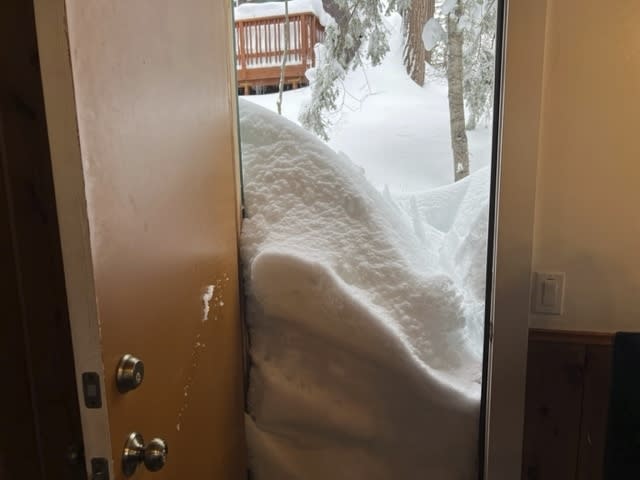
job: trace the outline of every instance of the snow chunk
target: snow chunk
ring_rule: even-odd
[[[446,235],[474,219],[453,219],[444,232],[421,217],[421,198],[416,196],[406,215],[391,201],[371,186],[353,164],[308,133],[282,117],[241,99],[240,114],[247,218],[243,226],[241,247],[247,290],[247,316],[251,337],[251,373],[247,437],[255,479],[412,478],[416,475],[437,478],[474,478],[480,394],[481,360],[467,313],[467,295],[459,286],[470,279],[444,274],[441,249]],[[471,181],[459,188],[459,206],[467,199]],[[459,251],[467,239],[456,237]]]
[[[445,33],[440,23],[437,19],[433,17],[427,21],[423,30],[422,37],[423,42],[426,50],[432,50],[438,43],[444,39]]]
[[[441,8],[441,14],[443,15],[447,15],[451,13],[456,7],[458,4],[458,0],[445,0]]]

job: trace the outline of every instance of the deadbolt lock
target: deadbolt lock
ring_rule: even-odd
[[[123,450],[122,461],[122,472],[128,477],[134,474],[139,464],[142,462],[148,471],[155,472],[163,468],[165,464],[168,453],[168,446],[166,442],[159,438],[153,438],[145,447],[143,438],[141,434],[133,432],[128,437]]]
[[[141,385],[144,377],[144,365],[141,360],[129,354],[125,354],[121,359],[117,367],[116,380],[118,390],[123,393],[136,389]]]

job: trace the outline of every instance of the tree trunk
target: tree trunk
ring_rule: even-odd
[[[448,97],[449,102],[451,141],[454,160],[454,173],[455,181],[459,181],[469,175],[469,159],[468,144],[465,126],[465,117],[463,83],[463,34],[458,26],[461,10],[460,0],[455,9],[448,15],[447,22],[448,49],[447,62]]]
[[[285,0],[285,13],[284,36],[284,48],[281,67],[279,83],[279,94],[277,102],[277,108],[278,114],[282,115],[282,103],[284,87],[285,77],[285,73],[287,57],[289,53],[290,45],[290,33],[289,8],[289,1]]]
[[[425,82],[425,63],[431,62],[431,52],[425,49],[422,37],[424,27],[429,19],[433,18],[435,14],[435,0],[412,0],[411,5],[402,12],[405,32],[405,40],[403,58],[407,72],[410,76],[418,85],[423,86]]]
[[[403,11],[403,20],[405,31],[405,39],[403,59],[407,72],[413,81],[423,87],[425,80],[425,75],[426,51],[422,37],[423,30],[428,18],[428,0],[412,0],[410,5],[407,9]]]

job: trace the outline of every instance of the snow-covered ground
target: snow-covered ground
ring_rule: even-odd
[[[390,33],[390,52],[380,66],[361,69],[350,72],[344,82],[344,108],[334,119],[336,124],[331,133],[329,144],[334,150],[344,153],[355,163],[363,168],[368,179],[375,187],[382,189],[387,185],[391,193],[414,193],[453,183],[453,163],[449,129],[449,117],[446,81],[430,70],[427,74],[429,79],[424,87],[417,86],[406,74],[401,58],[401,18],[395,13],[386,20]],[[489,165],[491,154],[491,126],[479,125],[476,130],[468,132],[471,172]],[[301,106],[310,99],[309,87],[285,92],[283,102],[283,116],[297,123]],[[248,96],[244,98],[276,112],[277,94]]]
[[[392,48],[382,65],[350,72],[344,82],[344,109],[337,115],[328,145],[295,124],[301,107],[311,95],[308,88],[284,92],[283,117],[267,111],[276,109],[276,95],[243,97],[239,103],[246,212],[241,247],[247,290],[247,317],[251,339],[251,367],[247,432],[251,465],[255,480],[316,479],[468,479],[475,478],[483,343],[486,248],[489,205],[491,130],[483,126],[469,133],[472,175],[454,184],[446,83],[432,75],[423,89],[408,78],[400,59],[400,17],[388,17]]]

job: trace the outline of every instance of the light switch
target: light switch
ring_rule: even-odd
[[[556,304],[557,300],[557,280],[552,277],[548,278],[544,278],[542,282],[542,297],[541,301],[543,306],[552,308]]]
[[[538,313],[556,315],[561,315],[563,309],[565,273],[557,273],[537,272],[535,275],[534,299],[532,309],[533,313]]]

